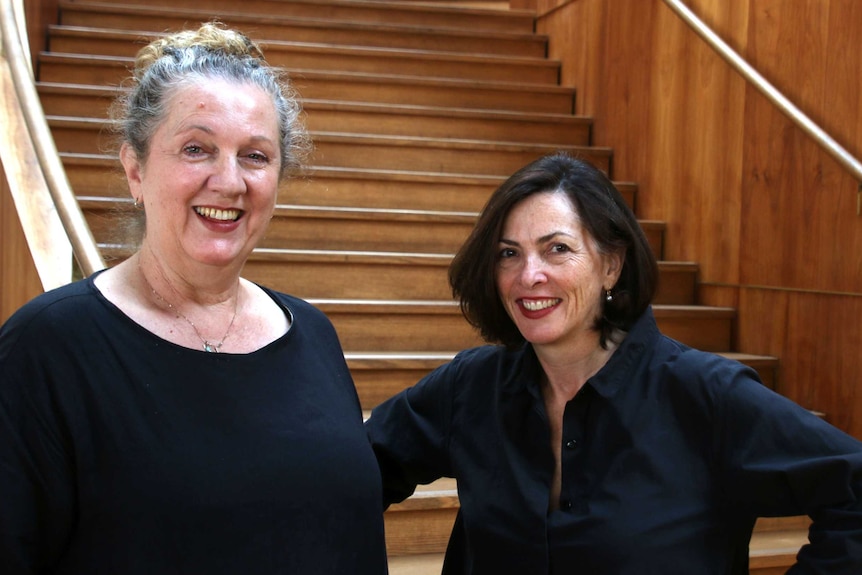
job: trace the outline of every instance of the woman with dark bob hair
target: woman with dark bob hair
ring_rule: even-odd
[[[384,507],[408,497],[417,486],[446,476],[457,479],[460,507],[443,563],[444,575],[579,574],[593,575],[748,574],[748,544],[758,516],[811,516],[811,543],[802,547],[790,573],[862,573],[862,443],[764,386],[753,369],[720,355],[695,350],[660,333],[650,307],[657,281],[657,263],[632,211],[605,175],[587,162],[557,154],[535,160],[510,177],[492,194],[474,230],[452,262],[448,278],[465,316],[490,344],[467,350],[373,410],[366,425],[383,475]]]
[[[658,272],[655,257],[642,229],[620,193],[604,173],[586,163],[561,155],[545,156],[521,169],[506,181],[489,200],[472,232],[450,266],[449,278],[455,297],[460,299],[462,311],[470,323],[479,330],[485,340],[512,346],[522,344],[524,337],[504,308],[498,294],[495,269],[498,263],[497,243],[506,216],[515,204],[536,193],[557,190],[566,195],[574,207],[585,229],[602,253],[624,252],[625,256],[619,280],[609,294],[604,294],[606,300],[597,323],[603,347],[616,330],[626,330],[639,318],[650,303],[655,292]]]

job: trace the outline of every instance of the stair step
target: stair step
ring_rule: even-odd
[[[208,0],[204,9],[197,0],[147,0],[136,5],[189,9],[197,9],[200,16],[193,23],[218,16],[227,20],[236,16],[247,15],[306,18],[355,22],[383,22],[419,28],[428,27],[468,31],[475,30],[529,33],[534,31],[535,13],[519,10],[497,10],[452,6],[436,6],[424,3],[412,5],[397,2],[344,0],[245,0],[241,3],[231,0]],[[132,6],[137,3],[123,0],[98,2],[109,6],[118,4]]]
[[[365,73],[378,73],[437,78],[453,78],[495,82],[518,82],[526,84],[555,85],[559,83],[560,63],[544,58],[467,54],[448,52],[336,45],[328,43],[309,43],[271,40],[267,38],[265,49],[267,62],[288,69],[312,69],[320,71],[347,71]],[[57,53],[133,58],[142,45],[142,33],[61,26],[50,26],[49,31],[50,52]],[[166,34],[153,32],[145,34],[144,43]]]
[[[406,301],[345,300],[309,298],[311,302],[327,314],[334,324],[346,351],[351,352],[384,350],[399,351],[423,350],[428,351],[443,351],[468,348],[482,343],[478,336],[462,317],[457,303],[448,301]],[[654,311],[659,328],[666,335],[701,350],[718,352],[731,350],[731,329],[736,313],[733,308],[698,306],[655,305]]]
[[[455,140],[447,139],[347,134],[319,132],[311,134],[316,147],[311,159],[313,165],[352,168],[395,170],[410,166],[411,170],[446,173],[507,176],[528,163],[543,155],[557,151],[565,151],[588,160],[607,173],[611,171],[611,149],[602,147],[569,146],[516,143],[492,143],[476,140]]]
[[[244,269],[244,275],[249,279],[304,298],[333,298],[403,300],[449,300],[452,294],[447,281],[448,266],[452,255],[446,254],[387,252],[354,252],[314,250],[295,250],[258,248],[250,257]],[[683,262],[664,262],[659,265],[661,285],[654,301],[678,305],[690,305],[693,298],[697,265]]]
[[[444,205],[453,210],[466,211],[479,211],[493,190],[504,181],[505,177],[489,175],[439,174],[402,170],[345,169],[332,167],[313,166],[308,168],[306,177],[287,181],[280,190],[279,202],[302,205],[350,206],[385,209],[422,209],[435,210]],[[127,197],[127,185],[116,157],[107,155],[60,153],[64,168],[73,187],[80,196],[115,197]],[[616,182],[617,186],[634,210],[637,185],[630,182]]]
[[[505,180],[504,176],[422,172],[406,170],[343,169],[313,165],[309,170],[307,179],[299,179],[289,182],[279,198],[286,203],[381,208],[436,210],[442,206],[459,211],[480,211],[493,191]],[[632,209],[636,210],[637,185],[632,182],[615,181],[616,186]]]
[[[345,101],[303,99],[303,107],[306,114],[306,126],[310,131],[367,133],[427,137],[525,142],[532,143],[574,145],[589,145],[591,136],[592,120],[586,117],[563,114],[541,114],[513,111],[487,110]],[[111,87],[38,82],[37,86],[43,108],[50,121],[57,122],[86,118],[106,120],[108,108],[119,91]],[[71,123],[66,129],[74,127]]]
[[[274,216],[259,247],[310,250],[339,250],[349,245],[351,251],[415,252],[448,254],[456,252],[475,225],[477,212],[448,212],[423,210],[349,208],[278,204]],[[123,232],[125,224],[137,215],[130,198],[122,199],[80,196],[78,200],[97,242],[105,244],[122,244],[128,241]],[[665,226],[663,222],[641,221],[642,226],[656,255],[660,257]],[[678,297],[693,298],[693,285],[675,293]],[[694,303],[687,299],[676,299],[677,303]]]
[[[337,100],[349,95],[351,101],[494,110],[522,111],[534,113],[573,114],[575,89],[560,86],[531,84],[514,82],[498,82],[405,76],[342,71],[338,72],[288,68],[289,74],[295,88],[304,99]],[[129,76],[131,59],[107,56],[90,56],[42,52],[39,57],[39,82],[45,83],[94,85],[119,87]]]
[[[369,410],[398,392],[414,384],[431,371],[450,360],[454,357],[455,351],[425,352],[363,352],[349,351],[345,354],[363,409]],[[764,385],[774,390],[778,361],[776,357],[722,352],[720,355],[736,360],[756,370]]]
[[[321,298],[337,300],[360,300],[374,306],[379,301],[387,302],[398,301],[397,308],[387,308],[388,313],[400,308],[406,315],[400,319],[412,325],[419,319],[412,315],[425,308],[412,302],[430,300],[432,307],[440,302],[451,303],[451,292],[447,280],[448,265],[453,257],[449,254],[390,252],[258,248],[252,253],[243,270],[243,274],[247,279],[306,299]],[[681,262],[661,262],[659,267],[662,286],[654,301],[683,306],[692,299],[697,271],[696,264]],[[112,244],[100,244],[106,259],[111,266],[126,258],[132,249]],[[436,350],[459,349],[465,345],[456,344],[432,348]],[[454,336],[458,342],[465,336],[472,340],[468,331]],[[455,314],[456,323],[460,325],[460,314]],[[377,308],[369,307],[366,312],[371,313]],[[418,345],[407,349],[424,349]],[[352,315],[358,308],[350,308]]]
[[[533,114],[522,112],[444,108],[438,107],[304,99],[303,104],[307,129],[311,131],[364,133],[386,135],[409,135],[420,137],[507,141],[515,139],[519,142],[584,146],[590,143],[592,123],[590,118],[561,114]],[[50,121],[69,120],[75,118],[105,118],[107,110],[118,90],[102,87],[48,84],[40,83],[38,87],[43,108]]]
[[[399,49],[411,49],[541,58],[546,56],[548,36],[524,32],[486,31],[482,29],[467,30],[396,25],[388,22],[362,22],[343,20],[325,20],[318,17],[289,17],[277,13],[265,16],[244,14],[236,14],[219,19],[228,27],[244,31],[255,39],[315,43],[337,43],[359,46],[372,46]],[[160,31],[185,29],[189,23],[200,19],[200,10],[170,7],[111,5],[63,0],[60,4],[60,24],[70,27],[94,27],[130,31]]]
[[[531,161],[545,154],[560,150],[588,159],[605,172],[610,172],[611,150],[603,147],[536,144],[515,142],[494,142],[474,140],[349,133],[345,132],[310,132],[315,148],[310,161],[316,165],[345,168],[394,170],[408,165],[414,170],[470,174],[506,176]],[[50,117],[49,123],[58,151],[66,153],[99,154],[109,149],[112,137],[108,130],[110,125],[106,120],[92,118]]]

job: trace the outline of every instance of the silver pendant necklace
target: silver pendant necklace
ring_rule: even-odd
[[[175,314],[178,319],[183,319],[191,326],[197,337],[201,340],[203,351],[211,353],[219,353],[224,342],[228,336],[236,318],[238,308],[239,290],[237,293],[233,315],[229,324],[222,338],[216,343],[212,343],[202,336],[195,325],[193,321],[179,311],[175,306],[156,291],[145,275],[141,267],[140,258],[138,258],[138,269],[147,286],[151,291],[155,298],[163,303]]]

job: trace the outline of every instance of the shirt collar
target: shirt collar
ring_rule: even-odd
[[[639,364],[646,350],[651,349],[660,335],[651,307],[648,307],[642,315],[636,320],[616,351],[598,373],[588,380],[587,384],[594,388],[599,395],[608,398],[616,394],[623,385],[631,379],[631,375]],[[535,398],[541,398],[539,382],[540,365],[531,344],[527,343],[514,351],[514,360],[512,364],[512,370],[503,387],[504,392],[512,394],[525,389]]]

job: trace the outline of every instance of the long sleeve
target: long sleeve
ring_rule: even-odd
[[[794,574],[862,574],[862,443],[846,434],[782,396],[775,394],[740,371],[720,403],[722,427],[720,441],[723,446],[730,500],[760,516],[809,515],[813,521],[809,534],[810,542],[798,554],[798,563],[788,572]]]
[[[413,493],[417,485],[429,483],[443,476],[451,476],[452,471],[447,451],[448,438],[451,429],[452,385],[457,369],[457,361],[439,367],[414,386],[394,396],[373,410],[366,427],[383,476],[384,508],[407,498]]]
[[[13,329],[5,329],[0,334],[0,564],[5,575],[37,573],[54,563],[65,548],[72,527],[74,510],[74,481],[62,424],[55,411],[50,393],[44,385],[44,361],[31,352],[9,353],[18,341]]]

